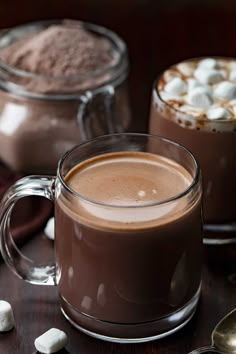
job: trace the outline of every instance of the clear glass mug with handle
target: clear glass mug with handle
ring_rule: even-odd
[[[59,163],[56,177],[46,176],[31,176],[21,179],[9,189],[2,201],[0,215],[0,241],[3,258],[12,271],[24,280],[33,284],[58,286],[61,309],[64,315],[73,325],[89,335],[105,340],[116,342],[143,342],[163,337],[174,332],[186,324],[194,314],[200,294],[201,280],[202,248],[201,193],[201,176],[199,167],[193,156],[182,146],[164,138],[143,134],[127,134],[123,133],[99,137],[75,147],[64,156]],[[12,209],[18,200],[29,195],[42,196],[55,202],[55,264],[40,265],[25,257],[15,245],[10,232],[10,222]],[[113,191],[115,202],[102,202],[77,191],[71,186],[69,178],[79,167],[90,173],[89,167],[96,166],[96,161],[101,162],[98,173],[106,162],[107,169],[112,162],[110,172],[114,170],[114,162],[125,164],[125,174],[120,176],[121,167],[115,170],[122,183],[121,187],[137,185],[138,198],[125,200],[127,192],[119,199]],[[171,194],[168,198],[158,197],[162,190],[159,185],[175,190],[177,180],[182,183],[179,191]],[[106,172],[106,182],[98,187],[101,193],[105,193],[116,177]],[[139,191],[140,183],[151,183],[145,190]],[[152,200],[143,200],[145,193],[152,196]],[[164,175],[157,181],[159,168]],[[171,179],[166,183],[166,175]],[[93,171],[92,181],[95,175]],[[153,183],[158,190],[154,189]]]

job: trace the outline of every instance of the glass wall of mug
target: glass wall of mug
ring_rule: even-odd
[[[69,26],[81,26],[87,31],[100,38],[106,39],[111,45],[113,62],[105,67],[79,75],[65,75],[61,77],[52,77],[24,71],[0,61],[0,157],[10,168],[28,173],[40,173],[55,174],[57,162],[65,152],[73,146],[87,139],[101,135],[117,132],[122,132],[127,130],[131,120],[127,86],[128,64],[127,49],[122,39],[108,29],[89,23],[69,21]],[[53,25],[65,24],[63,20],[59,21],[46,21],[27,24],[4,31],[0,35],[0,53],[11,44],[34,35]]]
[[[30,176],[20,180],[8,191],[2,203],[1,224],[1,251],[6,262],[22,279],[35,284],[58,285],[62,313],[73,325],[87,334],[105,340],[116,342],[143,342],[163,337],[172,333],[183,327],[194,315],[200,294],[202,255],[201,184],[201,177],[199,167],[192,155],[183,147],[166,139],[143,134],[115,134],[97,138],[79,145],[66,154],[59,164],[57,177]],[[55,204],[55,243],[56,265],[36,265],[17,252],[9,233],[9,223],[10,211],[18,199],[26,194],[41,195],[53,200]],[[89,191],[86,184],[91,182]],[[78,185],[73,184],[81,178]]]
[[[161,96],[158,87],[162,76],[154,84],[152,95],[149,126],[149,132],[153,134],[157,134],[173,140],[181,144],[191,151],[198,161],[199,161],[203,177],[203,210],[204,232],[204,242],[208,244],[224,244],[236,242],[236,210],[235,206],[236,192],[236,187],[235,183],[236,175],[236,165],[235,161],[236,153],[236,119],[221,119],[215,120],[193,116],[191,113],[181,111],[172,105],[171,101],[167,102]]]

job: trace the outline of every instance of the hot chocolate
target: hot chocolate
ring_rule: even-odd
[[[128,128],[130,121],[130,114],[126,83],[128,64],[126,48],[122,40],[112,32],[101,27],[76,21],[64,21],[44,22],[26,25],[6,31],[0,37],[0,158],[14,170],[19,170],[29,173],[40,173],[55,174],[58,160],[71,147],[89,138],[113,132],[122,132]]]
[[[130,151],[105,154],[91,158],[75,166],[65,177],[65,183],[79,197],[68,200],[59,195],[56,204],[56,246],[59,287],[63,310],[75,323],[79,323],[89,330],[111,336],[129,337],[150,336],[150,328],[144,326],[141,331],[137,327],[130,332],[127,327],[120,329],[121,324],[131,325],[154,321],[161,317],[169,316],[188,304],[199,291],[201,272],[201,218],[200,195],[189,204],[187,198],[170,201],[190,188],[193,178],[189,172],[179,164],[168,158],[150,153]],[[115,323],[113,328],[104,329],[102,323],[95,328],[88,318]],[[152,334],[156,334],[155,325]]]
[[[0,243],[2,255],[9,267],[23,279],[34,284],[58,285],[61,310],[70,323],[85,333],[97,338],[119,343],[144,342],[164,337],[173,333],[185,325],[192,317],[196,309],[200,294],[202,254],[201,185],[201,174],[197,162],[185,148],[169,140],[145,134],[111,134],[88,141],[73,148],[59,162],[56,178],[52,176],[30,176],[20,180],[9,189],[2,201],[0,217]],[[55,264],[38,264],[25,257],[14,247],[9,229],[11,211],[17,201],[28,195],[45,196],[55,203]]]
[[[236,61],[232,59],[209,58],[207,59],[195,59],[178,64],[170,68],[160,77],[153,91],[149,131],[153,134],[157,134],[167,137],[184,145],[196,156],[200,163],[203,175],[203,208],[206,242],[214,242],[209,237],[214,239],[223,238],[230,239],[235,231],[235,225],[236,216],[234,202],[236,195],[235,181],[236,173],[235,157],[236,153],[236,73]],[[229,231],[224,233],[221,231]]]

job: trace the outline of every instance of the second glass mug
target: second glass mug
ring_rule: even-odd
[[[235,186],[236,168],[235,158],[236,154],[236,119],[229,120],[225,119],[215,120],[205,119],[199,118],[175,108],[161,97],[159,90],[159,84],[163,78],[163,74],[154,82],[150,113],[149,134],[157,134],[177,142],[183,145],[192,152],[200,164],[203,178],[203,212],[204,234],[204,243],[210,245],[221,245],[225,244],[236,243],[236,211],[235,206],[236,190]],[[191,59],[182,63],[191,63],[197,59]]]
[[[31,176],[23,178],[10,188],[1,202],[0,219],[1,252],[6,263],[19,277],[32,284],[45,285],[58,285],[61,310],[65,317],[77,328],[87,334],[103,340],[124,343],[149,341],[169,335],[185,325],[194,314],[200,294],[201,280],[202,248],[201,195],[201,177],[199,167],[193,156],[182,146],[164,138],[143,134],[113,134],[94,139],[77,146],[68,152],[59,163],[57,177],[45,176]],[[179,166],[185,170],[190,179],[188,187],[170,198],[137,206],[132,204],[119,206],[107,203],[97,202],[75,192],[68,184],[66,177],[72,169],[82,163],[95,158],[119,154],[127,152],[133,154],[146,153],[161,157],[165,169],[165,161],[169,161],[166,169]],[[30,195],[43,196],[53,201],[55,205],[55,250],[56,260],[55,264],[37,265],[21,253],[14,243],[9,229],[11,213],[16,201]],[[89,222],[80,210],[90,210],[92,217]],[[144,214],[148,218],[142,220]]]

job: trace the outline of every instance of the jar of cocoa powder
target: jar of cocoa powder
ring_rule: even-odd
[[[12,169],[29,173],[55,173],[58,161],[65,152],[76,144],[96,136],[116,132],[122,132],[127,130],[130,122],[130,113],[127,89],[128,61],[126,45],[116,34],[105,28],[92,24],[69,20],[47,21],[28,24],[4,31],[0,34],[0,159]]]

